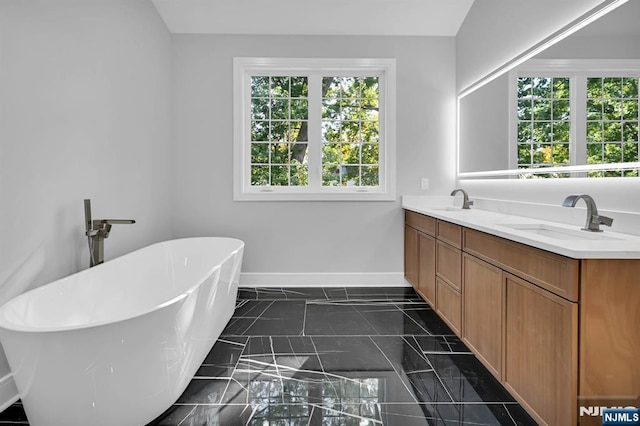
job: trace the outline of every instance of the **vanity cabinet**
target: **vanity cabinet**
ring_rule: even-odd
[[[436,230],[436,219],[409,211],[405,211],[405,241],[404,245],[405,255],[404,259],[405,265],[405,278],[414,288],[431,306],[435,308],[436,296],[436,242],[435,238]]]
[[[463,292],[465,296],[463,300],[464,324],[462,331],[462,339],[476,354],[480,360],[498,379],[502,379],[502,350],[503,338],[505,285],[502,270],[490,264],[464,252],[463,257]]]
[[[423,273],[433,278],[435,289],[435,304],[431,295],[428,301],[488,369],[541,425],[583,425],[600,424],[601,417],[580,416],[580,407],[621,406],[640,406],[640,367],[637,361],[640,345],[640,259],[574,259],[431,217],[408,211],[413,218],[405,224],[417,237],[409,244],[419,248],[405,251],[405,262],[414,263],[416,274],[406,269],[407,279],[414,274],[419,285]],[[428,217],[428,232],[417,230],[415,223],[424,223]],[[423,249],[418,240],[421,235],[430,239]],[[426,299],[424,290],[418,291]]]
[[[439,220],[436,221],[436,310],[457,335],[460,336],[462,321],[462,227],[458,225]]]
[[[513,275],[506,274],[505,327],[504,335],[505,345],[505,355],[503,384],[540,423],[551,425],[569,425],[577,423],[577,367],[578,305]]]

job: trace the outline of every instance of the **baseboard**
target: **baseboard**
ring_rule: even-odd
[[[410,285],[405,281],[403,272],[395,273],[241,273],[240,278],[240,286],[247,287],[405,287]]]
[[[8,374],[1,378],[0,379],[0,413],[6,409],[18,400],[19,398],[18,392],[14,382],[12,374]]]

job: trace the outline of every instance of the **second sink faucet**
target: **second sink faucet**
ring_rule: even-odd
[[[584,199],[587,207],[587,217],[585,226],[582,230],[593,232],[602,232],[599,226],[601,224],[608,226],[612,226],[613,219],[609,217],[599,215],[594,199],[590,196],[586,194],[580,195],[571,195],[565,198],[562,204],[565,207],[574,207],[579,199]]]
[[[462,192],[463,196],[463,202],[462,209],[470,209],[470,205],[471,207],[473,205],[473,201],[470,201],[467,192],[463,189],[454,189],[450,194],[451,196],[455,196],[457,192]]]

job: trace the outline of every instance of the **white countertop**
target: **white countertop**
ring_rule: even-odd
[[[601,226],[602,232],[590,232],[581,230],[583,223],[574,226],[561,223],[477,209],[464,210],[457,206],[452,206],[452,201],[444,202],[437,197],[403,196],[401,205],[404,209],[427,215],[449,222],[558,254],[577,259],[640,259],[640,236],[618,233],[607,230],[605,226]],[[457,200],[459,205],[462,200]]]

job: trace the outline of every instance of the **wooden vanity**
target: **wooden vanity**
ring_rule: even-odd
[[[640,259],[574,259],[409,210],[405,210],[405,277],[419,293],[539,424],[555,425],[601,425],[601,417],[586,415],[592,406],[639,406],[640,384]]]

